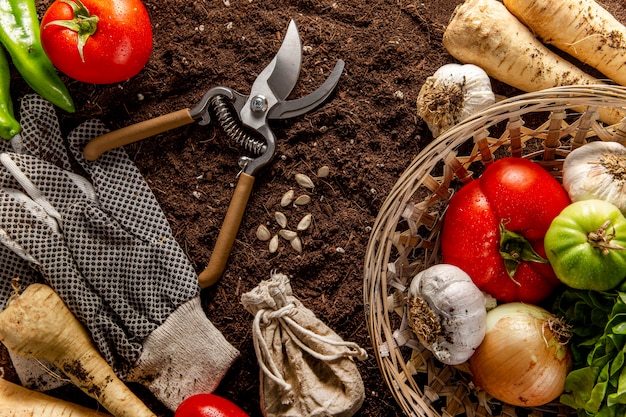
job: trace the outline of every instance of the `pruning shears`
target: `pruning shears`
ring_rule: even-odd
[[[344,61],[338,60],[331,74],[317,90],[302,98],[291,100],[286,100],[298,80],[302,58],[302,47],[297,27],[293,19],[289,25],[280,49],[270,63],[263,69],[254,82],[248,95],[242,94],[228,87],[220,86],[211,88],[193,108],[187,108],[122,128],[92,139],[82,151],[87,160],[96,160],[106,151],[147,138],[172,129],[196,122],[200,125],[208,125],[214,116],[228,136],[245,149],[252,156],[241,156],[239,162],[241,172],[207,267],[199,275],[200,286],[204,288],[214,284],[222,275],[236,237],[253,186],[255,173],[273,159],[276,149],[276,139],[268,124],[269,120],[286,119],[300,116],[318,107],[330,96],[337,84],[344,68]]]

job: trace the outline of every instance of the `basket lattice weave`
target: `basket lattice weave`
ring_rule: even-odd
[[[449,200],[457,188],[480,175],[485,166],[500,158],[511,156],[532,159],[560,179],[563,160],[570,151],[593,140],[616,141],[626,144],[626,127],[625,123],[605,124],[597,119],[603,111],[623,112],[626,108],[626,87],[596,85],[561,87],[525,94],[498,102],[447,131],[433,141],[413,160],[394,186],[381,208],[372,229],[364,266],[364,300],[367,325],[380,369],[398,403],[408,416],[564,416],[575,415],[574,411],[555,402],[539,408],[522,408],[500,403],[472,386],[467,365],[447,366],[440,363],[417,340],[407,326],[405,308],[406,290],[414,273],[440,262],[439,239],[443,216]]]

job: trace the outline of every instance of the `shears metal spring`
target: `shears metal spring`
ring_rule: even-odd
[[[213,111],[219,123],[226,134],[228,136],[236,143],[244,149],[251,152],[255,155],[263,154],[267,150],[267,146],[264,141],[255,138],[250,134],[245,131],[236,119],[226,101],[225,96],[217,95],[212,98],[211,103]]]
[[[319,88],[307,96],[292,100],[286,100],[296,83],[300,72],[302,57],[302,46],[296,25],[293,19],[289,24],[285,37],[279,50],[268,66],[263,69],[252,85],[250,94],[244,95],[228,87],[218,86],[209,90],[195,107],[180,110],[113,131],[91,140],[82,151],[87,160],[96,160],[106,151],[147,138],[178,127],[195,122],[201,125],[210,124],[212,112],[226,134],[253,156],[241,156],[239,163],[242,169],[207,267],[199,275],[199,281],[202,288],[213,285],[222,275],[236,237],[253,186],[255,173],[273,159],[276,149],[276,139],[268,124],[268,120],[286,119],[300,116],[320,106],[333,92],[343,71],[344,61],[338,60],[331,74]]]

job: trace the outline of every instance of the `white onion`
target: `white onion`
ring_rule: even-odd
[[[557,398],[563,392],[565,379],[572,365],[571,354],[566,344],[569,332],[555,316],[546,310],[534,305],[519,303],[507,303],[499,306],[487,313],[486,334],[482,342],[470,360],[470,367],[474,384],[495,398],[511,405],[532,407],[545,404]]]

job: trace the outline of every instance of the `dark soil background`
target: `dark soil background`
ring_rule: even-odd
[[[259,393],[259,370],[252,343],[251,316],[242,306],[239,298],[276,270],[289,275],[296,296],[342,338],[358,343],[368,351],[370,358],[358,364],[366,387],[366,399],[357,416],[399,416],[403,414],[381,376],[367,332],[362,294],[363,282],[362,268],[370,231],[382,203],[405,168],[432,137],[424,122],[417,117],[415,100],[425,79],[443,64],[455,61],[440,43],[448,20],[459,0],[419,1],[397,0],[196,0],[145,0],[145,4],[153,22],[154,52],[144,71],[127,82],[111,85],[89,85],[64,78],[77,106],[76,114],[59,113],[63,129],[68,131],[88,118],[97,117],[114,129],[193,106],[211,86],[224,85],[246,94],[255,78],[276,54],[291,18],[297,21],[304,49],[301,77],[290,98],[299,98],[315,90],[327,78],[338,58],[346,62],[345,70],[331,100],[314,112],[272,125],[278,141],[275,161],[257,174],[254,189],[224,275],[216,285],[203,291],[207,315],[242,354],[216,391],[254,416],[260,416]],[[238,159],[244,152],[224,134],[218,125],[189,125],[126,147],[158,198],[179,242],[199,272],[207,265],[239,172]],[[257,226],[265,223],[274,234],[280,229],[273,218],[276,210],[284,211],[292,229],[306,212],[313,214],[313,225],[301,234],[303,249],[300,255],[283,239],[277,252],[270,255],[267,244],[254,237]],[[280,198],[289,188],[312,197],[306,206],[280,208]],[[64,388],[52,394],[95,407],[95,403],[74,389]],[[172,416],[143,389],[131,386],[160,416]],[[15,70],[11,78],[15,100],[30,91]],[[299,187],[293,176],[297,173],[308,174],[316,184],[314,191]],[[625,22],[622,0],[610,0],[603,4]],[[0,360],[6,378],[16,379],[3,349]],[[520,93],[494,80],[495,93],[507,96]],[[330,176],[318,179],[315,174],[322,165],[330,167]],[[51,1],[41,0],[37,3],[42,14]]]

